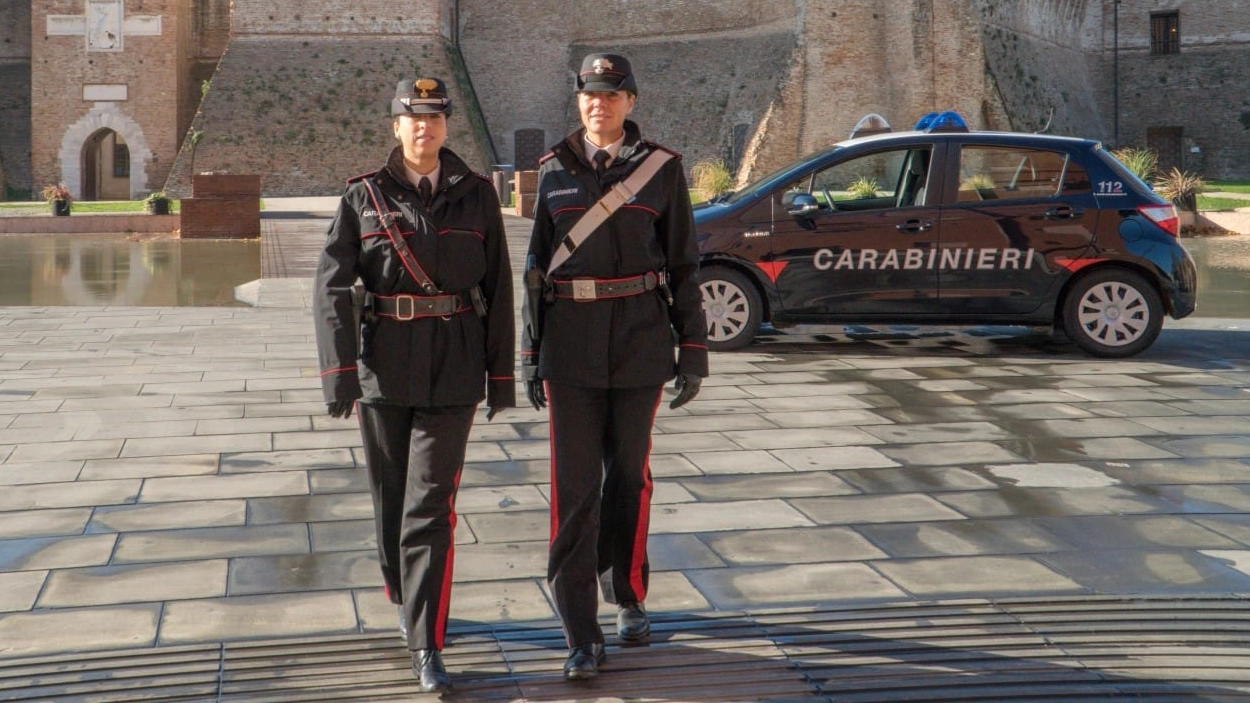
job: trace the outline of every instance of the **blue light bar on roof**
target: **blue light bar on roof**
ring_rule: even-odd
[[[916,131],[935,132],[969,132],[966,122],[957,112],[948,110],[940,112],[930,112],[919,119],[914,128]]]

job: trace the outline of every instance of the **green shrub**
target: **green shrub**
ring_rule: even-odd
[[[878,197],[879,186],[878,182],[874,179],[863,176],[859,176],[847,186],[847,190],[853,199],[862,199]]]
[[[1149,182],[1153,179],[1157,170],[1158,160],[1157,154],[1153,151],[1148,149],[1132,147],[1124,147],[1111,152],[1112,156],[1123,163],[1127,168],[1144,181]]]
[[[1154,184],[1155,190],[1163,197],[1169,200],[1181,210],[1192,212],[1197,211],[1197,195],[1205,189],[1205,183],[1199,175],[1188,172],[1183,172],[1179,169],[1174,167],[1169,173],[1158,178]]]
[[[706,200],[710,200],[722,194],[732,191],[735,185],[733,176],[722,162],[703,161],[695,164],[691,170],[692,184],[695,190]]]

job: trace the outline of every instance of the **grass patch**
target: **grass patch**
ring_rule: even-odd
[[[132,213],[147,213],[145,201],[138,201],[74,201],[71,205],[71,214],[86,214],[117,213],[123,214]],[[50,214],[50,205],[41,202],[23,201],[11,202],[0,202],[0,210],[11,212],[15,211],[25,213],[29,211],[32,214]],[[175,199],[171,203],[171,213],[178,212],[180,201]]]
[[[1216,180],[1206,182],[1207,190],[1250,194],[1250,181]]]
[[[1210,211],[1231,210],[1250,207],[1250,199],[1215,197],[1198,194],[1196,201],[1198,211]]]

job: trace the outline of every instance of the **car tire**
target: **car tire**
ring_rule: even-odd
[[[1164,310],[1159,294],[1151,283],[1141,275],[1123,268],[1095,270],[1079,278],[1072,286],[1063,302],[1063,330],[1076,344],[1091,355],[1107,358],[1121,358],[1135,355],[1152,345],[1159,335],[1163,323]]]
[[[699,270],[704,311],[707,322],[708,346],[711,351],[730,351],[746,346],[754,339],[762,320],[762,305],[760,296],[754,285],[744,274],[724,266],[715,266]]]

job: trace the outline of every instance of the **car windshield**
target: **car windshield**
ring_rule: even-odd
[[[753,198],[771,192],[780,186],[790,183],[798,176],[797,170],[809,163],[823,158],[843,148],[842,146],[835,146],[825,151],[810,155],[798,161],[792,162],[773,172],[753,182],[742,189],[722,198],[722,202],[734,203]]]

